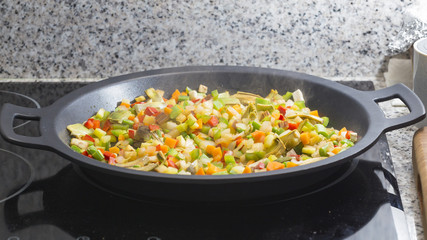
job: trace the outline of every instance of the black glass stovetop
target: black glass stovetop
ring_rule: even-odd
[[[0,239],[77,239],[81,240],[98,239],[145,239],[149,240],[184,239],[401,239],[402,235],[396,226],[393,211],[403,211],[386,137],[384,134],[377,143],[368,151],[355,159],[354,170],[331,186],[316,192],[292,199],[253,204],[227,203],[219,205],[179,204],[172,202],[154,203],[143,199],[137,200],[105,191],[87,182],[69,162],[56,154],[46,151],[15,146],[0,138]],[[5,91],[22,94],[36,100],[10,98],[13,103],[31,107],[42,107],[50,105],[56,100],[67,93],[86,84],[73,82],[20,82],[18,83],[0,83],[0,96],[4,99],[11,97]],[[16,122],[16,131],[24,133],[37,131],[37,122]],[[346,82],[341,83],[363,90],[373,90],[372,82]],[[282,187],[292,183],[284,182]]]

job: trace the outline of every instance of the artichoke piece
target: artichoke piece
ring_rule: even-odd
[[[248,118],[252,121],[257,119],[258,116],[257,111],[255,107],[254,103],[249,103],[248,107],[247,107],[242,115],[242,118]]]
[[[131,169],[142,171],[150,171],[154,169],[160,165],[157,163],[149,163],[148,165],[141,167],[135,167]]]
[[[278,91],[276,90],[271,89],[271,91],[265,98],[265,99],[274,100],[280,100],[284,98],[279,94],[278,95]]]
[[[276,133],[276,137],[275,139],[276,143],[272,149],[263,157],[267,157],[266,158],[272,155],[279,156],[284,154],[285,152],[286,154],[286,145],[280,139]]]
[[[297,129],[299,131],[297,132],[302,132],[302,129],[304,126],[308,121],[308,119],[304,119],[299,125]]]
[[[237,98],[243,105],[247,105],[251,103],[254,103],[256,98],[262,98],[262,97],[256,94],[249,93],[245,92],[238,91],[238,92],[230,97],[235,98]]]
[[[132,113],[130,111],[126,110],[118,110],[120,111],[115,111],[111,113],[108,117],[111,123],[121,123],[124,121],[122,120],[128,119],[131,114],[132,116]]]
[[[76,124],[68,125],[67,128],[70,131],[71,135],[78,137],[85,136],[83,135],[91,134],[92,131],[84,126],[83,124],[77,123]]]
[[[301,142],[299,132],[296,130],[287,130],[281,134],[278,138],[283,142],[287,150],[293,149],[296,146]]]
[[[271,104],[256,104],[256,109],[259,111],[267,111],[271,112],[275,109],[274,108]]]
[[[161,95],[153,88],[150,88],[145,91],[148,97],[154,102],[164,102],[164,101]]]
[[[296,114],[290,115],[285,116],[290,119],[298,117],[304,118],[302,119],[306,118],[316,121],[320,123],[323,123],[324,120],[321,118],[313,115],[297,112],[294,113]]]

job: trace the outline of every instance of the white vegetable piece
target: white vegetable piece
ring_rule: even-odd
[[[294,101],[304,101],[303,92],[302,94],[301,90],[297,89],[299,90],[294,91],[292,96],[293,96]]]

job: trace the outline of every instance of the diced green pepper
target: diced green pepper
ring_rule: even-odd
[[[327,117],[322,117],[323,121],[323,124],[326,128],[328,126],[329,122],[329,118]]]
[[[171,156],[176,157],[178,155],[178,151],[176,149],[172,148],[170,148],[168,152],[166,154],[167,156]]]
[[[323,135],[325,137],[329,137],[329,135],[324,125],[322,124],[315,124],[314,127],[315,125],[315,129],[317,133]]]
[[[127,130],[129,127],[129,125],[125,124],[112,124],[111,127],[112,129],[116,129]]]
[[[261,126],[261,124],[256,121],[254,121],[253,120],[252,125],[255,130],[259,130]]]
[[[222,108],[224,106],[222,102],[218,100],[214,100],[213,103],[213,105],[214,109],[218,110]]]
[[[211,175],[228,175],[228,173],[225,169],[224,171],[216,172]]]
[[[107,133],[101,129],[100,128],[96,128],[93,133],[96,137],[100,138],[106,135]]]
[[[191,114],[189,114],[185,123],[186,123],[188,127],[190,127],[194,125],[197,121],[197,119]]]
[[[283,94],[283,99],[287,101],[288,100],[292,97],[293,94],[291,94],[293,93],[288,91],[284,96]]]
[[[182,111],[179,107],[175,105],[175,106],[172,107],[172,110],[169,116],[171,119],[175,119]]]
[[[302,109],[306,107],[305,105],[305,101],[297,101],[293,103],[300,109]]]
[[[192,160],[195,160],[199,158],[200,154],[200,149],[196,148],[197,149],[193,149],[190,153],[190,157],[191,155]]]
[[[227,165],[230,164],[236,164],[234,156],[230,155],[225,155],[224,158],[224,160]]]
[[[211,92],[211,94],[214,100],[216,100],[217,99],[219,95],[217,90],[215,90]]]
[[[220,117],[219,120],[220,123],[224,123],[224,124],[228,125],[228,120],[226,118],[222,117]]]
[[[270,100],[262,98],[256,98],[255,101],[256,104],[262,104],[264,105],[271,104]]]
[[[228,97],[224,97],[226,98],[219,98],[219,102],[220,100],[222,104],[227,105],[240,104],[240,101],[236,98]]]
[[[89,154],[95,159],[99,161],[103,161],[105,160],[104,156],[100,150],[99,150],[94,146],[89,146],[87,150],[88,154]]]
[[[347,139],[343,139],[345,140],[341,140],[341,142],[340,142],[342,145],[347,144],[348,147],[350,147],[354,146],[354,144],[351,140]]]
[[[126,119],[122,121],[122,123],[129,126],[130,127],[132,127],[134,123],[134,121],[127,119]]]
[[[81,154],[83,151],[82,149],[75,145],[72,145],[71,148],[72,150],[76,151],[76,152]]]
[[[222,133],[221,129],[216,129],[218,130],[214,131],[214,140],[216,140],[220,138],[221,138],[221,131]]]
[[[176,129],[180,132],[182,132],[187,131],[188,127],[188,126],[185,122],[181,124],[176,127]]]
[[[328,157],[329,155],[327,152],[329,146],[327,145],[324,146],[319,149],[319,155],[323,157]]]
[[[185,96],[181,95],[178,97],[178,102],[182,101],[186,101],[190,99],[189,96]]]
[[[115,129],[111,130],[111,132],[114,136],[119,137],[119,135],[123,135],[127,133],[127,131],[122,129]]]
[[[203,125],[201,129],[201,132],[205,134],[208,134],[209,133],[210,127],[206,125]]]

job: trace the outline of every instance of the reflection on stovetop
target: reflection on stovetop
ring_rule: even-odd
[[[69,162],[54,153],[12,145],[0,138],[0,147],[16,153],[27,159],[33,165],[35,174],[34,180],[28,188],[18,196],[0,204],[0,239],[163,239],[344,239],[397,239],[391,208],[402,209],[386,138],[383,134],[377,144],[358,158],[357,168],[345,178],[334,185],[321,191],[295,199],[279,201],[275,203],[249,205],[234,202],[221,205],[199,204],[178,204],[171,202],[158,204],[142,199],[138,201],[128,199],[100,190],[83,179]],[[37,100],[42,100],[39,105],[47,106],[64,94],[85,84],[43,83],[24,85],[11,84],[8,89],[31,95]],[[17,131],[37,133],[37,123],[32,122]],[[42,88],[57,89],[56,94],[43,98],[40,94]],[[372,83],[355,82],[355,87],[372,89]],[[284,182],[281,187],[285,187],[292,182]],[[0,89],[5,87],[0,84]]]

